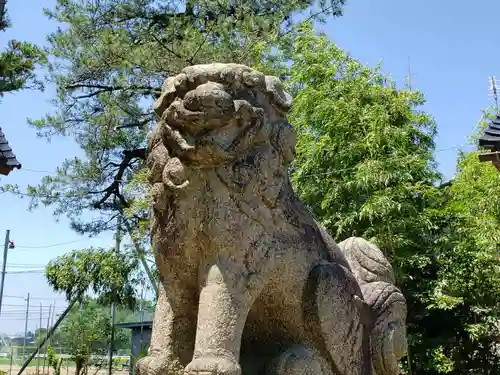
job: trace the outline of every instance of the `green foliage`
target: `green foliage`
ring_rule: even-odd
[[[439,230],[435,245],[435,281],[427,299],[428,319],[424,318],[419,327],[423,340],[416,345],[417,350],[422,350],[421,345],[427,345],[431,342],[439,343],[434,352],[427,356],[427,362],[422,360],[429,375],[439,362],[452,374],[500,374],[500,354],[498,341],[500,337],[500,261],[498,247],[500,240],[500,205],[494,197],[500,192],[498,171],[490,163],[480,163],[476,152],[460,155],[457,173],[450,187],[443,189],[439,200],[429,213],[439,225]],[[439,318],[447,320],[445,325],[437,324]],[[437,323],[432,324],[429,319],[433,319]]]
[[[95,301],[91,300],[85,300],[78,306],[74,306],[58,330],[60,339],[59,345],[65,348],[76,365],[76,373],[85,372],[86,367],[90,365],[91,357],[101,358],[105,358],[110,346],[111,329],[109,309],[104,308]],[[116,330],[114,345],[121,342],[126,341],[130,342],[129,339],[122,330]],[[105,360],[100,361],[93,361],[92,365],[99,368],[105,366]]]
[[[422,211],[424,207],[423,193],[439,178],[433,159],[435,123],[429,116],[418,109],[423,103],[423,96],[419,93],[396,89],[395,85],[377,69],[373,70],[362,65],[332,43],[324,36],[317,36],[309,25],[305,25],[295,44],[289,84],[295,95],[295,102],[289,118],[297,133],[298,141],[296,162],[293,166],[292,180],[302,200],[309,205],[314,213],[338,240],[352,236],[361,236],[372,239],[380,245],[391,259],[396,263],[422,241],[421,233],[429,230],[430,225]],[[408,236],[409,231],[415,231],[415,236]]]
[[[68,0],[58,0],[54,8],[45,10],[46,16],[65,25],[48,36],[47,81],[56,85],[57,94],[53,101],[54,111],[41,119],[29,121],[41,137],[66,136],[73,138],[79,148],[80,155],[66,159],[54,175],[44,177],[39,185],[27,187],[32,209],[41,205],[53,207],[55,216],[67,215],[75,232],[94,235],[114,229],[117,216],[126,215],[127,232],[137,244],[135,258],[149,246],[147,231],[149,215],[146,192],[144,188],[144,166],[146,135],[156,119],[151,109],[152,102],[160,94],[163,80],[188,65],[215,62],[238,62],[278,72],[284,68],[283,61],[295,31],[292,15],[302,14],[316,21],[327,15],[339,16],[344,0],[322,0],[312,9],[313,0],[219,1],[194,2],[139,0],[112,0],[104,2]],[[52,262],[46,272],[51,285],[71,298],[91,288],[109,301],[112,284],[118,286],[120,303],[132,303],[132,287],[125,285],[124,277],[131,275],[135,265],[114,258],[113,254],[91,250],[87,256],[84,249]],[[86,211],[99,211],[90,222],[81,218]],[[19,193],[15,187],[7,186],[4,191]],[[105,279],[118,275],[119,280]],[[99,261],[108,263],[99,267]]]
[[[42,50],[33,44],[11,40],[8,44],[7,49],[0,53],[0,96],[3,96],[5,93],[17,91],[21,89],[39,89],[43,88],[42,82],[38,81],[34,72],[36,67],[46,62],[45,56]]]
[[[37,342],[39,342],[45,337],[47,333],[47,329],[45,328],[37,328],[35,331],[34,335]]]
[[[39,88],[43,88],[42,82],[36,79],[35,71],[36,67],[45,64],[47,60],[45,53],[38,47],[32,44],[15,40],[10,40],[7,45],[6,49],[0,53],[0,96],[10,92],[15,92],[22,89]],[[5,9],[6,1],[2,1],[0,5],[0,31],[4,31],[11,26]]]
[[[51,366],[53,370],[55,375],[60,375],[61,373],[61,367],[63,360],[63,359],[58,357],[56,354],[55,350],[51,347],[49,346],[47,350],[47,354],[48,364],[50,368]]]
[[[137,258],[126,253],[117,253],[113,250],[109,250],[89,248],[81,250],[75,250],[70,253],[62,255],[49,263],[46,268],[46,277],[49,284],[56,292],[64,292],[68,300],[84,297],[86,292],[90,291],[99,296],[99,302],[103,304],[109,304],[113,301],[118,304],[132,308],[136,302],[136,292],[134,288],[140,281],[140,276],[137,272],[138,263]]]
[[[81,303],[72,308],[61,324],[52,335],[47,350],[51,349],[56,354],[54,348],[60,348],[64,354],[69,354],[75,357],[78,350],[79,340],[82,340],[90,346],[91,355],[101,353],[107,353],[109,346],[110,328],[110,308],[100,304],[98,299],[83,298]],[[116,308],[115,319],[116,324],[121,323],[127,323],[140,321],[144,317],[142,314],[152,314],[155,306],[149,301],[141,301],[142,311],[140,314],[136,311],[118,307]],[[131,331],[127,329],[115,329],[115,340],[113,345],[115,352],[122,352],[129,353],[131,342]],[[85,327],[92,324],[96,322],[98,328],[93,329],[85,336]],[[79,326],[80,324],[84,325],[80,330]],[[78,339],[73,340],[73,337],[78,337]],[[104,330],[99,334],[101,328]]]
[[[290,173],[296,190],[317,217],[339,241],[351,236],[361,236],[376,242],[392,262],[409,306],[408,325],[412,374],[498,374],[500,366],[498,350],[500,299],[500,279],[498,250],[500,207],[494,198],[499,195],[498,172],[490,165],[479,163],[475,154],[461,156],[457,176],[450,188],[435,188],[440,179],[433,157],[436,126],[431,117],[420,109],[424,101],[422,93],[399,88],[377,69],[365,67],[321,35],[315,34],[309,22],[296,29],[292,15],[311,9],[312,2],[275,0],[246,2],[204,1],[195,5],[145,0],[113,0],[101,5],[91,1],[59,0],[55,9],[45,13],[68,26],[50,35],[49,81],[56,84],[55,112],[31,123],[43,137],[72,136],[84,156],[67,159],[54,176],[46,176],[39,186],[30,187],[32,208],[42,205],[53,207],[56,215],[67,214],[76,232],[94,234],[113,229],[116,216],[125,214],[133,237],[146,246],[148,218],[144,166],[145,137],[155,118],[149,106],[159,92],[164,78],[193,63],[220,62],[239,62],[288,78],[287,83],[296,100],[289,117],[298,136],[297,157]],[[137,284],[136,256],[89,248],[60,257],[47,267],[47,278],[56,291],[64,291],[69,299],[91,290],[107,304],[112,298],[123,305],[132,305],[135,297],[132,285]],[[98,352],[107,347],[104,338],[78,331],[78,324],[98,323],[100,331],[105,332],[106,313],[95,308],[86,319],[72,312],[66,331],[65,341],[77,337],[87,345],[69,344],[82,365],[88,364],[89,347]],[[339,15],[343,0],[320,4],[323,12],[309,14],[312,19],[328,14]],[[99,219],[87,223],[80,218],[86,210],[99,210]]]
[[[370,69],[360,64],[321,35],[316,35],[307,24],[295,42],[289,85],[296,102],[289,117],[298,135],[297,158],[292,170],[292,180],[299,194],[316,216],[340,241],[350,236],[362,236],[376,242],[390,259],[395,269],[399,286],[403,289],[408,303],[408,327],[411,361],[411,373],[422,375],[445,374],[500,374],[500,354],[498,342],[500,335],[500,260],[498,253],[500,230],[500,205],[494,197],[500,194],[499,173],[493,166],[480,163],[476,153],[461,156],[456,177],[450,187],[439,189],[435,187],[440,178],[433,160],[435,125],[431,118],[420,110],[424,98],[420,93],[400,90],[376,69]]]

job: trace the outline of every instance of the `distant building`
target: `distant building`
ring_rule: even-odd
[[[487,149],[489,152],[479,154],[479,160],[483,162],[491,162],[496,168],[500,170],[500,113],[491,121],[489,125],[484,131],[478,142],[479,147]]]
[[[1,128],[0,129],[0,175],[6,176],[14,169],[20,169],[21,165],[16,158],[15,154],[13,153],[12,149],[9,145]]]
[[[116,324],[115,327],[125,329],[131,329],[131,354],[129,364],[129,374],[132,375],[134,374],[134,368],[137,360],[147,353],[149,346],[151,338],[152,329],[153,321],[148,319],[141,322],[124,323]]]

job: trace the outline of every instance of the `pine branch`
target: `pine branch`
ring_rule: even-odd
[[[136,90],[142,90],[149,94],[150,93],[154,95],[161,93],[161,89],[150,86],[144,85],[117,86],[112,86],[99,84],[74,83],[76,84],[65,85],[65,90],[90,89],[95,89],[97,90],[87,94],[80,95],[73,98],[76,99],[81,99],[93,97],[102,93],[106,92]]]
[[[129,167],[134,160],[139,159],[145,160],[146,156],[146,148],[138,148],[140,149],[127,150],[123,151],[123,159],[118,166],[118,170],[111,185],[101,192],[106,194],[102,197],[99,201],[94,204],[94,208],[100,209],[103,204],[113,195],[117,198],[124,207],[128,207],[128,203],[120,191],[120,184],[122,181],[123,176],[127,167]]]
[[[134,127],[141,128],[148,124],[151,120],[151,118],[146,118],[148,119],[145,119],[136,123],[130,123],[118,126],[115,127],[116,130],[126,128],[132,128]]]

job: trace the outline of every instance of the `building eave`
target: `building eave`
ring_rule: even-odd
[[[20,169],[22,166],[17,159],[5,136],[5,135],[0,127],[0,175],[8,176],[12,170],[16,169]]]

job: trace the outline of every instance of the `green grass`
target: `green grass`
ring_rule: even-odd
[[[9,366],[10,364],[10,359],[8,358],[0,358],[0,366]],[[63,360],[62,368],[66,368],[66,366],[69,366],[70,368],[75,367],[74,363],[70,361]],[[36,367],[37,365],[37,358],[34,358],[30,363],[28,366],[29,368]],[[13,367],[19,367],[22,363],[20,357],[17,361],[13,361]],[[128,361],[125,359],[116,359],[117,363],[121,365]],[[43,358],[40,358],[39,364],[41,368],[43,365]],[[48,366],[47,359],[44,365]]]
[[[9,366],[10,364],[10,359],[8,358],[0,358],[0,365],[3,366]],[[36,367],[36,359],[34,359],[29,365],[28,367]],[[13,361],[13,366],[19,366],[21,362],[19,359],[16,364],[16,361]],[[41,360],[40,363],[41,367],[43,364],[43,360]]]

